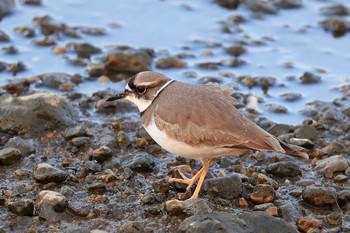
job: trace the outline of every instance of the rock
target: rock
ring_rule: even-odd
[[[265,104],[264,106],[266,109],[267,110],[271,112],[285,114],[283,113],[288,113],[288,109],[285,107],[281,105],[275,104]]]
[[[147,205],[148,204],[153,204],[156,200],[155,196],[152,194],[148,194],[150,193],[146,194],[142,197],[141,201],[142,203]]]
[[[288,222],[296,222],[296,219],[301,216],[302,216],[302,211],[300,205],[295,205],[294,203],[290,202],[286,202],[286,203],[280,206],[279,207],[279,211],[281,218]]]
[[[336,37],[340,37],[345,35],[348,29],[348,26],[346,21],[344,18],[337,16],[331,16],[320,22],[320,23],[322,27],[323,27],[325,31],[331,31],[333,36]]]
[[[312,141],[308,139],[296,138],[290,138],[289,142],[294,145],[300,146],[305,148],[310,149],[314,148],[315,144]]]
[[[86,227],[75,226],[73,225],[71,226],[63,232],[66,233],[90,233],[93,231],[90,231],[90,229]]]
[[[79,147],[83,147],[83,146],[91,144],[91,139],[88,137],[76,137],[74,138],[73,138],[71,142],[72,142],[73,145]]]
[[[85,217],[89,214],[92,209],[92,205],[86,202],[82,202],[74,200],[74,201],[68,203],[68,207],[67,207],[69,212],[70,212],[76,216],[81,217]]]
[[[322,120],[328,122],[338,122],[343,120],[344,119],[344,115],[340,110],[333,108],[329,108],[322,112]]]
[[[8,208],[10,212],[17,215],[18,216],[33,216],[34,212],[34,203],[33,201],[28,199],[23,199],[25,200],[22,200],[14,202],[9,202],[8,204]]]
[[[242,2],[251,10],[251,11],[259,13],[271,14],[275,14],[277,13],[277,9],[275,7],[272,3],[258,0],[246,0]]]
[[[89,59],[91,55],[99,53],[102,51],[101,49],[92,45],[88,43],[70,43],[65,47],[71,48],[75,51],[78,57],[83,58],[87,58]]]
[[[300,99],[301,97],[302,99],[302,94],[298,93],[283,93],[285,94],[281,94],[280,97],[287,101],[292,102],[294,102]]]
[[[129,167],[134,171],[139,172],[149,172],[153,171],[155,164],[153,157],[147,154],[142,154],[134,157],[132,161],[128,166]]]
[[[0,2],[0,18],[9,14],[12,13],[13,10],[15,6],[15,1],[11,0],[3,0],[1,1]]]
[[[236,9],[239,5],[240,1],[238,0],[215,0],[215,2],[217,2],[221,7],[229,9]]]
[[[98,148],[97,149],[93,150],[92,154],[92,158],[97,161],[99,162],[103,162],[111,158],[112,154],[112,149],[107,146],[103,146]]]
[[[47,92],[43,92],[19,97],[0,96],[0,131],[11,132],[19,134],[28,133],[26,134],[35,135],[46,130],[58,130],[77,123],[77,113],[70,103],[63,96],[53,93]]]
[[[42,5],[42,0],[22,0],[22,3],[26,5],[29,5],[38,6]]]
[[[26,26],[18,26],[20,27],[16,27],[15,26],[14,31],[20,34],[25,37],[29,38],[33,38],[35,35],[35,28],[30,27]]]
[[[254,210],[259,211],[264,211],[274,206],[272,203],[263,203],[265,204],[261,204],[254,206]]]
[[[41,75],[38,76],[38,77],[42,82],[43,85],[47,87],[54,88],[58,88],[62,85],[65,84],[70,83],[71,77],[73,77],[69,74],[61,72],[53,72],[51,73],[45,73]]]
[[[201,63],[197,63],[196,66],[200,68],[211,70],[218,70],[219,68],[220,63],[216,62],[199,62]]]
[[[312,205],[316,207],[329,206],[336,205],[337,201],[337,195],[335,190],[336,189],[327,187],[307,186],[302,192],[302,199],[307,203]]]
[[[22,156],[21,153],[21,151],[15,148],[6,148],[1,150],[0,151],[0,165],[10,165],[20,160]]]
[[[46,163],[41,163],[36,166],[34,171],[33,174],[33,178],[38,182],[47,184],[45,183],[48,183],[52,182],[59,183],[63,182],[66,180],[67,176],[65,172],[61,170]]]
[[[13,137],[6,143],[5,147],[10,147],[15,148],[19,150],[23,156],[27,156],[31,154],[35,153],[35,143],[33,139],[29,139],[27,140],[23,139],[20,137]]]
[[[185,68],[187,65],[187,63],[179,59],[178,57],[174,56],[168,56],[170,57],[166,57],[158,59],[156,63],[156,67],[161,69],[176,68]]]
[[[273,217],[264,212],[258,211],[254,212],[245,212],[239,215],[235,215],[228,213],[220,212],[208,213],[210,214],[195,215],[186,219],[180,225],[178,231],[182,233],[194,233],[209,232],[232,233],[230,232],[241,233],[251,232],[258,233],[263,233],[267,232],[272,233],[278,233],[282,232],[287,233],[298,233],[295,229],[287,223],[281,219]]]
[[[0,42],[9,42],[10,41],[10,37],[6,34],[8,33],[6,33],[2,30],[0,30]]]
[[[331,143],[325,147],[321,149],[321,154],[326,155],[330,155],[343,154],[345,153],[347,149],[342,143],[338,142],[333,142]]]
[[[267,173],[272,174],[276,176],[284,178],[285,177],[294,177],[299,176],[301,175],[301,171],[298,165],[290,161],[281,161],[283,162],[278,162],[271,164],[267,166],[266,171]]]
[[[299,180],[294,184],[304,187],[315,184],[315,180],[311,179],[301,179]]]
[[[133,221],[127,221],[121,225],[118,231],[120,233],[125,233],[123,232],[132,233],[141,233],[143,228],[140,223]]]
[[[317,161],[316,163],[315,170],[318,170],[324,173],[324,176],[327,178],[332,178],[334,172],[343,171],[344,171],[349,167],[347,159],[342,156],[339,155],[335,155],[325,159]]]
[[[68,203],[66,197],[59,193],[53,191],[45,190],[39,193],[36,198],[35,204],[36,214],[40,217],[45,219],[50,222],[54,222],[55,221],[60,220],[61,216],[60,213],[63,213],[66,209],[68,205]]]
[[[117,72],[130,72],[135,73],[148,70],[151,70],[151,63],[152,59],[145,51],[139,50],[129,49],[127,50],[116,50],[108,54],[105,62],[106,68],[108,71]]]
[[[96,182],[92,183],[92,184],[88,186],[88,191],[94,194],[98,194],[101,195],[105,193],[107,189],[107,186],[103,183],[99,182]]]
[[[320,8],[320,12],[324,15],[329,16],[345,16],[349,14],[349,8],[344,5],[345,4],[339,3],[333,3],[329,5],[324,7]]]
[[[290,126],[286,124],[274,124],[269,128],[267,130],[268,132],[277,137],[281,135],[289,133],[291,130],[291,126]]]
[[[297,219],[297,226],[300,231],[305,233],[312,232],[319,232],[319,230],[318,230],[323,224],[322,220],[320,220],[310,217],[301,217]]]
[[[101,164],[100,164],[95,161],[87,161],[84,163],[85,167],[86,168],[90,171],[95,172],[99,172],[103,169],[102,168]]]
[[[224,177],[220,177],[208,179],[205,180],[203,184],[202,189],[208,193],[210,195],[216,197],[218,196],[222,198],[230,200],[234,198],[240,197],[242,193],[242,182],[240,176],[237,174],[232,174],[234,175]]]
[[[68,140],[77,137],[83,137],[90,136],[90,133],[85,125],[79,125],[77,126],[71,127],[66,129],[64,133],[64,137]]]
[[[246,48],[241,45],[232,45],[234,46],[230,46],[223,49],[227,52],[225,53],[227,53],[235,57],[237,57],[245,53],[246,53]]]
[[[301,7],[303,4],[303,0],[278,0],[276,3],[279,7],[288,9],[297,8]]]
[[[316,130],[313,126],[306,125],[302,125],[301,127],[296,130],[296,136],[299,138],[303,138],[308,139],[312,141],[315,141],[318,137],[318,132]]]
[[[276,195],[275,192],[274,188],[270,185],[264,184],[259,184],[254,187],[253,192],[249,196],[252,201],[257,204],[260,204],[272,202],[275,198]]]
[[[174,200],[170,200],[166,202],[165,203],[164,207],[168,214],[173,216],[177,216],[181,215],[190,216],[198,214],[203,214],[210,213],[211,209],[208,204],[205,200],[200,198],[195,198],[197,199],[188,199],[184,201]]]
[[[328,214],[326,217],[327,223],[332,226],[341,226],[342,224],[342,213],[336,212],[335,212]]]
[[[87,71],[89,75],[89,77],[91,77],[95,78],[100,77],[104,75],[106,75],[107,71],[106,68],[104,64],[89,64],[87,68]]]
[[[305,72],[300,78],[299,76],[299,80],[304,84],[308,84],[317,83],[321,81],[321,77],[313,74],[309,72]]]

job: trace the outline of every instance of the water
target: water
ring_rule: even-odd
[[[197,72],[199,76],[219,76],[220,71],[230,71],[236,75],[267,76],[277,77],[279,83],[284,83],[285,87],[274,87],[270,89],[269,95],[265,96],[259,88],[254,88],[251,92],[264,98],[265,103],[274,103],[281,104],[289,109],[289,114],[274,114],[264,110],[263,115],[277,122],[292,124],[300,124],[304,118],[298,111],[304,108],[305,103],[315,100],[321,100],[330,101],[342,94],[333,89],[342,85],[344,77],[348,77],[350,58],[350,49],[349,36],[334,38],[320,27],[318,22],[325,18],[319,12],[319,8],[334,1],[322,1],[310,0],[305,2],[303,7],[295,10],[280,10],[277,15],[264,15],[262,19],[252,18],[252,13],[242,5],[235,11],[228,10],[220,7],[211,1],[201,0],[186,1],[182,0],[175,1],[137,0],[119,1],[111,0],[98,1],[70,0],[48,0],[40,7],[28,6],[17,4],[15,12],[0,23],[1,29],[8,33],[13,41],[6,43],[1,43],[0,46],[15,45],[19,50],[18,55],[6,55],[2,53],[0,59],[7,62],[23,61],[27,66],[27,70],[14,77],[8,72],[0,72],[0,85],[4,84],[9,80],[36,75],[47,72],[61,72],[86,74],[85,68],[77,67],[68,64],[63,56],[51,53],[51,48],[45,47],[39,47],[32,44],[31,40],[13,32],[13,28],[19,26],[35,26],[31,21],[34,16],[50,15],[58,22],[62,22],[72,26],[86,25],[107,28],[107,35],[101,36],[93,36],[83,35],[82,39],[63,38],[57,41],[58,46],[63,46],[69,42],[84,41],[100,47],[107,51],[106,45],[128,45],[136,48],[147,47],[152,48],[158,51],[167,50],[172,54],[183,51],[182,46],[189,46],[192,52],[196,54],[196,58],[183,59],[188,63],[187,69],[168,69],[159,71],[175,79],[190,82],[197,82],[197,79],[188,79],[182,74],[186,70],[192,70]],[[221,48],[209,49],[192,42],[197,39],[219,42],[226,46],[233,45],[235,41],[247,37],[253,40],[263,40],[267,45],[260,46],[250,45],[246,47],[248,52],[240,57],[248,63],[238,68],[225,68],[215,71],[210,71],[197,68],[195,63],[211,61],[216,62],[229,57]],[[220,22],[235,14],[240,14],[247,18],[247,22],[240,25],[243,32],[230,34],[222,32]],[[96,81],[84,81],[76,90],[90,95],[95,91],[109,87],[122,91],[124,82],[103,84]],[[318,84],[308,85],[301,85],[297,79],[293,81],[287,81],[286,77],[291,76],[300,77],[305,71],[310,71],[322,77],[322,81]],[[298,92],[303,94],[303,99],[293,103],[286,102],[278,96],[287,92]],[[290,69],[283,67],[285,62],[293,62],[294,68]],[[203,55],[204,50],[211,50],[214,55],[210,57]],[[317,73],[317,68],[323,68],[327,73]],[[116,28],[109,26],[112,22],[121,26]],[[249,92],[247,88],[242,86],[240,91]],[[229,84],[233,80],[225,79],[225,84]],[[75,54],[66,54],[73,57]],[[262,104],[259,108],[264,109]]]

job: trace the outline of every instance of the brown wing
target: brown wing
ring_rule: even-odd
[[[228,147],[236,148],[262,150],[272,150],[284,153],[285,152],[276,138],[263,130],[254,123],[240,114],[233,104],[235,100],[226,92],[219,88],[206,85],[192,85],[179,82],[175,82],[164,90],[161,94],[163,99],[167,95],[167,101],[158,101],[162,98],[156,98],[153,104],[154,117],[157,118],[156,123],[158,128],[167,130],[169,136],[192,145],[200,145]],[[185,96],[179,93],[187,93]]]

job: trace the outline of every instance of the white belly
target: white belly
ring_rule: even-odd
[[[225,148],[216,148],[205,146],[198,146],[194,147],[187,144],[183,142],[178,141],[171,138],[164,131],[160,131],[156,126],[153,120],[145,129],[154,140],[162,147],[166,150],[174,154],[193,159],[199,160],[207,158],[214,158],[230,154],[229,150]]]

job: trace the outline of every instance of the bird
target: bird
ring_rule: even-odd
[[[130,78],[123,93],[117,94],[106,99],[107,102],[122,99],[130,101],[136,105],[140,113],[142,125],[154,141],[170,153],[187,158],[197,160],[202,163],[202,168],[191,178],[189,178],[179,169],[180,178],[169,178],[169,182],[186,184],[189,191],[198,180],[197,185],[190,199],[198,198],[201,187],[210,167],[220,156],[239,156],[249,150],[260,151],[272,151],[308,159],[307,150],[301,147],[283,142],[261,128],[251,120],[241,114],[234,105],[236,101],[232,96],[232,91],[213,84],[191,84],[171,79],[165,75],[154,71],[142,71]]]

